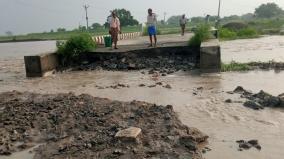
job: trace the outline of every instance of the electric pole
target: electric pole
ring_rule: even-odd
[[[166,24],[166,17],[167,13],[165,11],[164,13],[164,24]]]
[[[89,26],[88,17],[88,8],[91,6],[87,5],[82,6],[84,7],[86,16],[86,23],[87,27],[86,25],[87,32],[89,30]]]

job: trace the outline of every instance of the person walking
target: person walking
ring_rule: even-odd
[[[156,28],[157,20],[155,12],[154,14],[151,8],[148,9],[147,24],[148,31],[150,42],[150,43],[149,47],[153,47],[153,36],[154,38],[154,47],[156,47],[157,43],[157,35],[156,37],[157,32]]]
[[[184,13],[182,16],[183,17],[181,17],[179,22],[180,22],[181,31],[181,35],[184,36],[186,24],[187,22],[187,20]]]
[[[112,40],[112,44],[114,44],[114,49],[118,49],[117,46],[118,38],[118,34],[121,33],[120,22],[120,21],[115,12],[113,11],[112,13],[112,17],[110,21],[110,28],[109,32],[111,35]]]

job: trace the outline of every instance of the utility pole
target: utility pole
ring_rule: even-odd
[[[218,13],[218,19],[216,25],[217,28],[219,26],[220,18],[220,12],[221,4],[221,0],[219,0]]]
[[[164,13],[164,22],[166,25],[166,17],[167,13],[165,11]]]
[[[87,5],[82,6],[84,7],[86,16],[86,23],[87,27],[86,25],[87,32],[89,30],[89,26],[88,17],[88,8],[91,6]]]

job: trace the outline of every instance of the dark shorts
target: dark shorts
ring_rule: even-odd
[[[148,32],[149,36],[152,36],[157,34],[156,31],[156,27],[154,26],[149,26],[148,28]]]

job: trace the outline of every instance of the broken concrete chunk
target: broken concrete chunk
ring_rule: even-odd
[[[141,129],[136,127],[129,127],[131,128],[124,129],[117,132],[115,136],[116,138],[128,140],[136,140],[136,139],[141,133]]]

